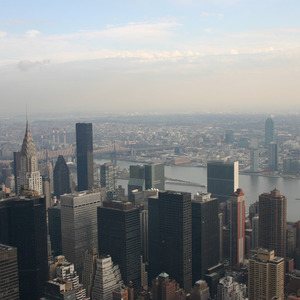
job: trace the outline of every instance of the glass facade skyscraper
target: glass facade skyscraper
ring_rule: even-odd
[[[94,183],[93,162],[93,142],[92,123],[76,123],[76,138],[77,160],[77,171],[78,187],[78,191],[88,190],[92,188]]]

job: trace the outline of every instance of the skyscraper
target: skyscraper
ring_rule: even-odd
[[[284,269],[284,258],[275,256],[274,250],[259,249],[255,255],[250,259],[248,264],[249,268],[248,273],[248,294],[249,300],[281,299],[284,299],[284,278],[285,274]]]
[[[94,284],[92,291],[92,299],[97,300],[113,300],[113,291],[118,288],[124,285],[121,275],[120,271],[119,266],[114,264],[110,256],[108,255],[103,255],[98,258],[96,262],[96,270]]]
[[[274,123],[272,118],[267,118],[267,119],[265,123],[265,147],[268,147],[269,143],[275,141],[274,134]]]
[[[38,299],[43,296],[44,290],[44,286],[48,277],[48,263],[47,242],[46,213],[45,198],[42,196],[35,196],[29,193],[28,196],[9,198],[0,200],[0,242],[17,248],[18,252],[19,283],[20,295],[20,299],[24,300],[31,299]]]
[[[98,250],[100,255],[110,255],[114,263],[118,264],[120,268],[123,280],[127,285],[131,280],[135,287],[139,287],[141,282],[141,276],[140,255],[141,251],[140,238],[140,212],[138,208],[135,208],[133,204],[129,202],[113,201],[104,201],[102,207],[97,207],[98,229]]]
[[[233,162],[225,161],[209,161],[207,164],[207,192],[211,193],[212,197],[219,199],[219,203],[223,202],[228,200],[231,195],[236,191],[239,186],[239,165],[238,161]]]
[[[15,300],[19,299],[19,288],[18,271],[18,267],[17,248],[1,244],[0,245],[0,299]]]
[[[259,246],[268,249],[274,250],[276,255],[285,258],[286,256],[286,224],[287,204],[287,200],[285,196],[281,195],[279,190],[274,189],[269,193],[264,193],[259,196]]]
[[[97,208],[101,203],[101,199],[100,192],[84,192],[80,193],[69,194],[61,196],[61,217],[62,239],[62,254],[65,255],[68,260],[75,265],[75,267],[80,277],[82,272],[84,259],[86,250],[91,250],[97,246]]]
[[[269,146],[268,153],[268,168],[273,171],[278,170],[278,147],[277,143],[273,142],[270,142],[268,148]]]
[[[229,208],[229,215],[230,245],[230,266],[234,269],[239,269],[240,264],[244,261],[245,257],[245,197],[242,189],[238,189],[230,198],[228,202]]]
[[[93,164],[93,142],[92,123],[76,123],[76,137],[77,159],[77,169],[78,187],[78,191],[81,191],[91,189],[94,183]]]
[[[130,166],[130,177],[128,185],[128,196],[131,191],[137,189],[141,191],[153,188],[161,190],[165,190],[165,185],[164,164],[151,164],[147,165],[134,165]]]
[[[49,232],[51,244],[52,251],[54,256],[57,256],[62,254],[62,248],[61,227],[61,208],[60,204],[54,204],[52,207],[48,208],[48,218]]]
[[[193,272],[193,283],[204,278],[204,275],[208,269],[219,264],[220,258],[220,231],[218,211],[218,198],[210,198],[210,194],[197,194],[192,202],[192,250]]]
[[[151,272],[151,278],[154,274],[154,270],[159,268],[163,271],[167,272],[173,278],[183,287],[185,291],[189,291],[192,286],[192,233],[191,210],[191,193],[168,191],[160,191],[158,198],[149,199],[149,257]],[[156,206],[156,210],[152,209]]]
[[[27,189],[36,191],[40,194],[42,194],[42,178],[39,171],[38,166],[38,161],[37,154],[35,146],[29,127],[28,120],[26,122],[26,129],[20,153],[20,167],[19,178],[17,178],[18,186],[18,193],[21,189],[21,187],[27,187]]]
[[[71,192],[70,187],[70,178],[69,173],[70,175],[69,169],[67,165],[63,156],[59,154],[57,161],[55,165],[53,174],[54,180],[54,194],[59,200],[61,195],[70,193]]]
[[[259,153],[258,149],[251,149],[250,154],[250,171],[253,172],[258,172],[259,170]]]
[[[100,168],[100,175],[101,173],[100,179],[100,183],[101,187],[106,187],[107,192],[108,191],[112,191],[116,189],[116,169],[113,163],[104,163]]]

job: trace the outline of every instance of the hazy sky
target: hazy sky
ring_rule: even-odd
[[[289,112],[300,112],[300,0],[294,0],[160,0],[113,0],[109,1],[73,0],[37,0],[0,0],[0,94],[2,111],[23,113],[26,103],[33,114],[39,111],[44,113],[64,110],[90,112],[132,111],[153,112],[258,112],[275,113],[280,111]]]

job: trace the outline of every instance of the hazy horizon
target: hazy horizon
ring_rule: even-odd
[[[74,113],[137,113],[157,112],[162,113],[290,113],[300,112],[300,84],[300,21],[297,14],[300,8],[300,3],[296,0],[243,1],[239,0],[168,0],[162,1],[136,0],[107,2],[97,1],[53,1],[41,4],[39,0],[22,2],[3,1],[0,17],[0,88],[6,114],[13,115],[24,113],[27,104],[31,114],[51,114],[63,111]]]

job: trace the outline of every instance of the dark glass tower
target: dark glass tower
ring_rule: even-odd
[[[98,229],[98,243],[99,255],[110,255],[115,264],[119,265],[123,280],[127,285],[132,280],[134,287],[140,287],[141,281],[141,272],[140,257],[141,253],[140,244],[140,212],[138,208],[134,208],[133,204],[129,202],[107,201],[103,201],[103,207],[97,207]]]
[[[232,194],[236,191],[239,186],[239,165],[238,161],[233,162],[227,161],[209,161],[207,164],[207,192],[211,193],[212,197],[218,198],[220,203],[227,201]]]
[[[63,156],[59,155],[56,163],[55,166],[53,174],[54,178],[54,195],[60,200],[60,196],[66,193],[67,194],[71,192],[70,187],[70,182],[69,169],[67,165]]]
[[[180,284],[186,291],[190,291],[192,284],[192,233],[191,210],[191,194],[183,192],[160,191],[157,203],[156,199],[150,200],[149,209],[149,259],[150,263],[155,261],[155,265],[150,267],[158,268],[162,271],[166,272]],[[159,232],[158,238],[154,233]],[[158,215],[155,209],[155,207],[158,208]],[[157,247],[155,244],[159,245],[159,250]],[[151,274],[155,273],[151,271]]]
[[[128,196],[132,190],[137,189],[141,191],[153,188],[160,190],[165,190],[165,181],[164,164],[149,164],[147,165],[134,165],[130,166],[130,177],[128,185]]]
[[[43,296],[44,286],[48,277],[48,262],[47,243],[46,208],[44,196],[38,196],[28,195],[30,196],[19,198],[19,197],[0,200],[0,242],[17,248],[18,256],[20,299],[39,299]]]
[[[77,158],[77,171],[78,187],[78,191],[81,191],[91,189],[94,183],[93,175],[93,140],[92,127],[92,123],[76,123],[76,136]]]
[[[208,269],[219,264],[220,258],[220,228],[218,212],[218,198],[210,198],[210,194],[197,194],[192,202],[192,240],[193,258],[192,256],[193,264],[193,283],[200,279],[204,279],[204,276]]]
[[[49,231],[50,238],[52,251],[53,251],[53,256],[57,256],[62,254],[62,248],[61,227],[61,206],[56,204],[54,205],[48,209],[48,213]]]

